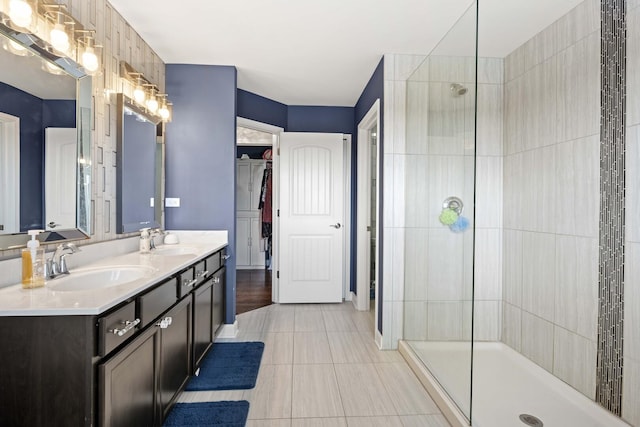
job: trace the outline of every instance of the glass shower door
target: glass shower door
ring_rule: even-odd
[[[407,107],[406,206],[404,338],[412,349],[465,416],[471,419],[471,386],[473,303],[475,158],[476,30],[477,5],[475,1],[407,81]]]

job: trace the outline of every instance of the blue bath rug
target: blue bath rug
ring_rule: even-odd
[[[210,426],[241,427],[245,427],[249,409],[249,401],[220,401],[218,402],[178,403],[174,405],[163,425],[165,427],[206,427]]]
[[[214,343],[212,348],[201,364],[199,376],[192,377],[184,390],[188,391],[224,390],[249,389],[255,387],[258,372],[265,344],[261,342],[235,342],[233,343]]]

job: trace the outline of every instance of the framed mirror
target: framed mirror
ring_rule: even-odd
[[[48,51],[40,39],[32,35],[18,32],[0,22],[0,136],[0,251],[23,247],[28,239],[26,231],[30,229],[43,229],[47,231],[38,237],[43,243],[88,238],[91,232],[91,131],[92,109],[92,78],[84,74],[79,66],[68,58],[56,56]]]
[[[155,228],[161,226],[161,182],[163,147],[163,128],[160,118],[149,113],[138,106],[130,99],[122,94],[117,94],[117,143],[116,166],[117,201],[116,218],[117,234],[139,231],[142,228]]]

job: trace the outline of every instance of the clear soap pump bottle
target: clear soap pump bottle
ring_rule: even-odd
[[[22,250],[22,288],[27,289],[36,288],[44,286],[45,280],[45,253],[44,249],[40,247],[40,243],[37,239],[37,235],[44,230],[29,230],[28,233],[31,237],[27,244],[27,248]]]
[[[150,228],[144,228],[140,230],[140,231],[139,252],[143,254],[145,254],[150,253],[151,249],[151,241]]]

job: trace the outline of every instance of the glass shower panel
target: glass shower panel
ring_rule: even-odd
[[[407,81],[406,166],[406,206],[404,338],[415,353],[467,418],[471,419],[471,381],[473,297],[475,156],[476,32],[477,2],[474,2]]]

